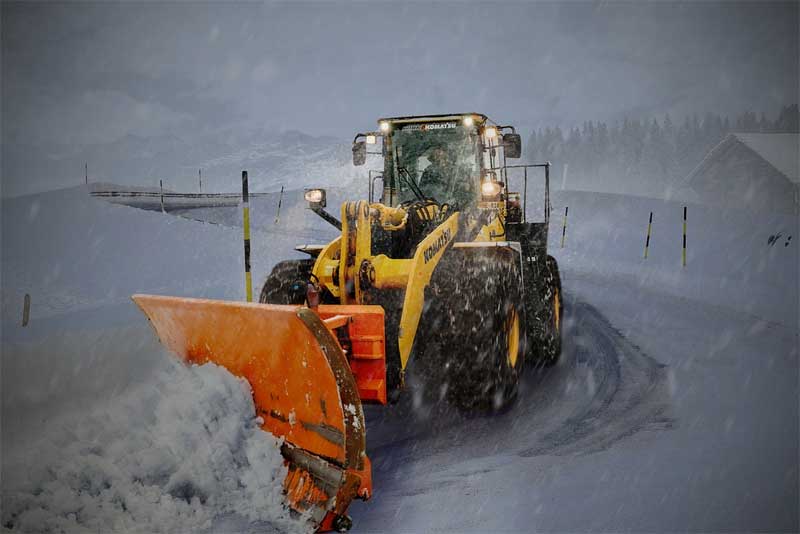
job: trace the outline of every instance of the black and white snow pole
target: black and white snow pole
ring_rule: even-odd
[[[23,311],[22,326],[25,327],[29,324],[30,313],[31,299],[30,294],[26,293],[24,296],[23,305]]]
[[[682,248],[682,266],[685,267],[686,265],[686,245],[687,223],[687,206],[684,206],[683,211],[683,225]]]
[[[562,248],[564,248],[567,223],[568,210],[568,206],[566,206],[564,216],[562,230],[562,234],[560,246]]]
[[[202,193],[202,169],[198,169],[199,185],[199,192]]]
[[[250,227],[249,204],[248,175],[248,171],[242,171],[242,196],[243,218],[244,255],[245,279],[246,301],[252,303],[252,281],[250,269]]]
[[[160,204],[162,213],[165,213],[164,199],[163,188],[163,180],[159,180],[160,188]]]
[[[648,259],[649,246],[651,233],[651,229],[653,218],[653,212],[650,212],[648,225],[647,227],[646,240],[644,252],[644,259]]]
[[[88,162],[86,162],[85,165],[85,184],[88,185]]]

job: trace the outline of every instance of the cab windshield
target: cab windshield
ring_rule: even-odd
[[[479,139],[477,131],[463,127],[459,121],[446,122],[399,124],[395,126],[392,136],[392,173],[395,177],[401,202],[418,199],[413,190],[417,188],[425,198],[432,198],[441,203],[463,206],[476,202],[480,170],[479,172],[478,145]]]

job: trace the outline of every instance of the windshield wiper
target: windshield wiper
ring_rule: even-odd
[[[418,185],[415,182],[406,168],[399,165],[397,168],[401,178],[411,190],[419,200],[436,200],[434,199],[425,197]],[[403,174],[406,174],[404,179]]]

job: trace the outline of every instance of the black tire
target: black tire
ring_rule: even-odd
[[[517,261],[499,255],[479,252],[460,253],[451,251],[450,256],[438,266],[426,297],[427,304],[423,320],[425,328],[421,330],[417,345],[415,368],[425,381],[429,398],[445,399],[462,410],[500,410],[509,404],[516,396],[525,358],[525,315],[522,299],[522,282]]]
[[[556,364],[560,358],[562,346],[562,330],[563,304],[560,275],[556,260],[551,256],[547,256],[545,292],[542,299],[546,303],[545,312],[545,322],[540,346],[541,350],[540,362],[545,366],[551,366]]]
[[[275,265],[263,285],[259,299],[259,303],[284,304],[304,304],[306,297],[307,284],[314,264],[314,259],[305,260],[289,260],[281,262]]]

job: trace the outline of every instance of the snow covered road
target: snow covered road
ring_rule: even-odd
[[[442,406],[423,406],[412,388],[395,406],[367,408],[367,447],[374,466],[374,497],[351,507],[355,532],[398,531],[793,531],[798,530],[798,373],[795,248],[766,249],[764,232],[791,231],[795,221],[725,218],[738,237],[735,247],[702,250],[698,238],[687,269],[675,273],[671,250],[653,248],[652,264],[635,263],[640,244],[635,225],[618,223],[626,212],[638,216],[654,208],[644,200],[573,195],[554,200],[571,204],[577,216],[566,249],[555,249],[561,264],[566,303],[563,360],[554,368],[527,373],[516,404],[502,414],[465,416]],[[273,446],[254,427],[252,405],[238,383],[220,369],[188,369],[173,365],[128,297],[133,292],[171,293],[216,298],[241,298],[241,230],[101,203],[78,189],[3,201],[2,523],[11,532],[163,531],[254,532],[291,527],[268,488],[280,474]],[[293,237],[255,230],[254,279],[261,280],[275,261],[292,255]],[[33,312],[29,327],[19,326],[19,304],[25,291],[32,294]],[[715,240],[720,227],[709,212],[704,232]]]
[[[797,362],[793,333],[784,327],[689,300],[639,291],[626,280],[572,278],[568,272],[564,277],[568,293],[565,354],[560,364],[549,371],[528,374],[517,404],[503,415],[466,418],[448,412],[415,409],[410,399],[389,410],[370,410],[368,441],[375,471],[375,495],[372,501],[353,508],[357,531],[636,531],[796,530],[797,526]]]

